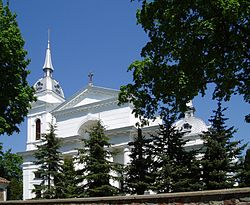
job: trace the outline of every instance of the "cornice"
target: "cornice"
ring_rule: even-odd
[[[42,104],[40,104],[31,108],[29,111],[28,117],[30,117],[36,115],[38,114],[36,113],[45,113],[49,112],[59,105],[61,103],[49,103],[45,102]]]
[[[56,98],[60,100],[66,101],[64,100],[66,99],[56,93],[55,91],[51,90],[44,90],[42,91],[36,91],[36,95],[37,97],[41,97],[47,95],[51,95]]]
[[[84,88],[77,92],[73,95],[67,100],[55,109],[55,111],[64,110],[62,109],[67,109],[71,106],[73,106],[80,102],[83,98],[83,97],[89,93],[92,93],[103,94],[112,96],[114,96],[109,98],[117,97],[119,92],[118,90],[117,90],[106,88],[95,86],[91,86],[89,85],[85,87]]]
[[[87,113],[91,111],[95,110],[99,108],[103,108],[112,105],[114,105],[118,107],[118,98],[116,97],[114,98],[113,98],[96,102],[88,104],[75,107],[71,108],[69,108],[62,110],[55,110],[51,112],[55,117],[58,117],[67,115],[72,115],[76,113],[82,112],[86,112]],[[121,107],[123,107],[127,105],[123,105],[119,107]]]

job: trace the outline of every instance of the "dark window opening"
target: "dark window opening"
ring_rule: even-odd
[[[41,136],[41,121],[42,120],[38,119],[36,121],[36,140],[40,140]]]
[[[192,128],[193,127],[189,124],[187,123],[186,122],[183,126],[184,129],[188,130]]]

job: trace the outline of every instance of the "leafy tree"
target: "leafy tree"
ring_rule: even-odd
[[[203,169],[203,173],[202,177],[204,185],[205,190],[217,189],[230,188],[235,184],[236,180],[237,173],[239,168],[237,164],[237,160],[238,160],[242,151],[246,145],[240,146],[240,141],[232,141],[233,136],[236,131],[233,127],[227,128],[225,123],[227,119],[225,118],[223,112],[227,109],[222,108],[221,101],[218,101],[218,107],[214,114],[209,121],[211,122],[211,126],[208,131],[204,133],[203,137],[205,150],[204,155],[201,162]]]
[[[110,147],[110,143],[108,142],[109,138],[105,136],[104,132],[104,128],[100,121],[99,121],[88,131],[89,135],[89,139],[84,139],[84,146],[82,149],[78,149],[79,155],[78,160],[79,158],[79,163],[83,165],[83,168],[78,170],[78,179],[81,184],[79,187],[79,197],[85,196],[94,197],[109,196],[114,195],[118,193],[118,189],[110,184],[110,179],[117,180],[119,178],[112,175],[111,176],[111,172],[115,172],[116,170],[115,164],[109,161],[108,158],[112,156],[112,152],[108,148]]]
[[[77,184],[78,186],[77,179],[77,173],[74,166],[74,161],[72,157],[65,157],[64,160],[61,171],[58,178],[59,178],[56,189],[57,189],[58,197],[61,198],[73,198],[77,197]]]
[[[201,186],[200,177],[201,175],[198,162],[196,158],[197,151],[193,150],[188,150],[184,147],[188,140],[183,139],[184,133],[173,125],[176,119],[176,115],[172,115],[169,113],[167,118],[164,119],[164,123],[160,127],[160,134],[153,136],[152,157],[154,160],[152,168],[152,174],[155,178],[155,182],[152,188],[155,191],[159,193],[175,192],[188,191],[199,190]]]
[[[22,167],[21,169],[22,161],[22,157],[16,154],[11,153],[11,150],[7,150],[5,153],[2,149],[2,145],[0,142],[0,177],[2,177],[10,181],[10,183],[8,187],[7,188],[7,199],[10,200],[21,200],[22,198]]]
[[[239,185],[242,187],[250,187],[250,148],[248,148],[248,151],[247,149],[245,157],[241,164],[242,166],[242,170],[240,172],[239,176],[240,180],[239,181]]]
[[[58,198],[58,194],[56,188],[59,181],[59,173],[61,169],[61,154],[59,150],[61,146],[61,141],[60,139],[56,137],[55,130],[55,126],[51,124],[49,124],[49,132],[45,134],[42,134],[41,139],[41,145],[37,145],[37,152],[36,150],[35,155],[36,161],[34,162],[37,166],[38,164],[38,169],[35,173],[41,178],[41,182],[39,186],[35,186],[35,189],[32,191],[37,194],[36,198],[40,198],[38,197],[49,199]],[[41,192],[41,196],[39,196],[40,194]]]
[[[151,176],[150,175],[150,168],[152,165],[152,161],[150,153],[150,147],[151,149],[150,142],[153,141],[149,138],[148,140],[144,135],[143,137],[141,128],[138,128],[138,134],[134,141],[133,142],[129,142],[128,145],[131,146],[131,152],[130,156],[131,160],[130,164],[126,167],[126,173],[125,182],[128,193],[142,195],[145,191],[150,190],[153,180]]]
[[[16,131],[19,132],[18,124],[19,124],[23,121],[25,116],[27,115],[30,104],[34,99],[34,92],[33,88],[29,86],[27,80],[28,70],[26,70],[27,65],[29,64],[29,60],[26,59],[27,52],[23,49],[24,45],[24,41],[22,37],[16,21],[16,14],[13,15],[8,7],[9,6],[3,6],[2,0],[0,0],[0,100],[1,98],[0,107],[0,135],[5,133],[9,135]]]
[[[250,103],[250,88],[249,72],[250,60],[249,55],[250,39],[249,30],[250,0],[235,0],[231,1],[227,0],[199,1],[157,0],[142,0],[142,7],[137,13],[137,20],[149,37],[149,41],[141,51],[142,61],[136,61],[130,65],[128,70],[133,72],[133,83],[121,87],[121,92],[119,98],[120,103],[128,102],[132,102],[134,106],[134,113],[138,116],[142,116],[148,118],[153,118],[155,113],[159,113],[163,116],[165,107],[172,107],[182,111],[186,109],[186,102],[192,99],[200,93],[203,97],[209,84],[214,85],[213,99],[223,98],[225,100],[229,100],[232,94],[238,94],[243,95],[245,102]]]

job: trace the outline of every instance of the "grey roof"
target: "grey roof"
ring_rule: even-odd
[[[48,87],[47,83],[47,79],[45,78],[48,78],[49,81],[51,81],[52,87],[52,91],[53,91],[58,95],[64,98],[64,93],[59,83],[59,82],[52,78],[48,77],[42,77],[44,78],[39,79],[34,85],[34,88],[37,93],[40,92],[46,91]]]
[[[208,127],[205,122],[201,119],[194,116],[187,116],[174,123],[174,124],[177,128],[188,133],[185,135],[193,135],[202,134],[202,132],[204,132],[208,130]]]

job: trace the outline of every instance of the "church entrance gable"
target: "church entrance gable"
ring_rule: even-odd
[[[84,105],[86,105],[114,98],[117,98],[118,96],[119,91],[100,87],[92,86],[87,86],[87,87],[83,89],[74,95],[59,106],[53,111],[59,111],[76,107]]]

